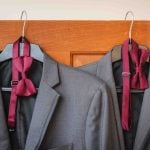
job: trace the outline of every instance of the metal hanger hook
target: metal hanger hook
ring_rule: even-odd
[[[20,19],[22,20],[23,20],[23,25],[22,32],[22,37],[26,36],[25,35],[25,29],[27,18],[27,12],[28,11],[24,10],[21,12],[21,16]],[[23,16],[25,16],[25,17],[24,21],[23,19]]]
[[[127,20],[127,17],[130,13],[132,17],[132,19],[129,30],[129,39],[131,44],[132,35],[132,31],[134,20],[134,13],[131,11],[127,11],[126,15],[125,16],[125,20]]]

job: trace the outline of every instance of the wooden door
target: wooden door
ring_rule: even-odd
[[[26,27],[26,32],[25,34],[28,40],[32,43],[39,44],[42,49],[52,57],[61,63],[75,67],[92,62],[99,59],[110,50],[113,46],[121,43],[128,38],[128,32],[130,24],[130,21],[28,21]],[[22,29],[22,21],[0,21],[0,49],[3,49],[7,43],[12,43],[21,35]],[[150,48],[150,21],[135,21],[133,27],[132,33],[133,37],[138,43],[143,44]]]

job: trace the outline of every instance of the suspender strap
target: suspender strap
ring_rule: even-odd
[[[122,118],[121,120],[122,124],[122,128],[125,130],[129,130],[131,127],[131,103],[130,86],[130,74],[129,57],[129,49],[128,51],[129,44],[129,40],[125,41],[125,42],[122,47],[122,56],[123,70],[122,74],[123,80],[123,86],[122,103]]]
[[[15,127],[16,114],[17,100],[16,89],[19,79],[19,72],[15,66],[16,61],[14,60],[17,59],[19,57],[19,53],[20,39],[16,41],[13,45],[13,50],[12,65],[12,79],[11,83],[12,89],[11,93],[9,106],[8,119],[8,125],[10,129],[14,129]],[[23,52],[23,56],[29,56],[30,52],[30,45],[29,43],[25,38],[24,43]]]
[[[129,40],[127,40],[123,45],[122,49],[123,69],[122,75],[123,77],[123,86],[122,105],[122,126],[124,130],[128,130],[131,128],[132,122],[132,116],[131,108],[132,110],[131,103],[131,99],[130,88],[139,89],[145,89],[149,87],[148,82],[146,78],[145,71],[144,73],[143,68],[147,60],[150,55],[150,53],[149,51],[144,49],[140,49],[137,43],[133,40],[132,41],[132,47],[130,51],[128,50],[129,46]],[[134,64],[134,72],[130,78],[130,63]],[[131,61],[129,61],[129,55],[130,53],[130,57]]]

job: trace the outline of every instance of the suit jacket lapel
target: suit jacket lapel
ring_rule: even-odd
[[[112,51],[111,51],[105,55],[98,63],[97,70],[97,75],[100,76],[101,79],[107,83],[108,87],[109,87],[113,98],[113,102],[114,110],[115,114],[118,133],[118,134],[121,150],[124,150],[125,148],[124,144],[123,131],[121,125],[120,113],[119,108],[118,100],[117,95],[116,87],[113,74],[112,61]],[[117,46],[114,46],[112,50],[118,49],[121,50],[121,45]]]
[[[134,150],[140,150],[144,149],[144,146],[146,142],[147,138],[149,138],[150,134],[149,132],[150,130],[150,106],[149,108],[150,104],[150,63],[149,66],[149,73],[148,77],[149,83],[149,88],[145,90],[144,95],[143,101],[142,105],[139,119],[138,123],[136,136],[134,146]]]
[[[59,98],[59,95],[52,87],[59,83],[59,79],[58,72],[57,63],[53,61],[45,54],[45,56],[43,66],[43,72],[42,76],[38,93],[34,108],[30,126],[26,142],[25,149],[26,150],[35,150],[39,149],[41,143],[47,128],[49,123],[51,119],[56,106]]]
[[[148,137],[150,129],[150,107],[149,109],[150,103],[150,88],[148,89],[146,89],[144,95],[142,106],[139,119],[137,130],[134,146],[134,150],[143,150],[144,148],[144,146]]]

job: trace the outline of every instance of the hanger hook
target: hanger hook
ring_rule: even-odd
[[[25,29],[27,18],[27,12],[28,11],[24,10],[21,12],[21,16],[20,19],[22,20],[23,20],[23,25],[22,32],[22,37],[26,36],[25,35]],[[24,21],[23,19],[23,16],[25,16],[25,17]]]
[[[127,17],[130,13],[132,17],[132,19],[129,30],[129,39],[131,44],[132,35],[132,31],[134,20],[134,13],[131,11],[127,11],[126,15],[125,16],[125,20],[127,20]]]

